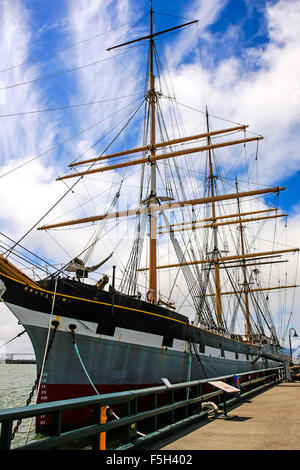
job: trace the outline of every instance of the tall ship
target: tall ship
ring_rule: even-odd
[[[170,92],[155,42],[166,35],[194,24],[195,20],[164,30],[155,30],[153,20],[154,14],[151,0],[148,35],[110,47],[110,51],[148,43],[144,98],[130,114],[121,131],[115,132],[111,143],[95,156],[70,162],[68,171],[56,179],[67,184],[66,194],[74,193],[81,184],[89,193],[97,188],[96,178],[110,182],[110,202],[93,199],[94,212],[81,217],[39,223],[35,229],[52,234],[67,229],[77,248],[79,230],[87,228],[88,236],[81,251],[58,267],[50,263],[46,266],[40,254],[34,254],[25,248],[23,238],[17,242],[7,239],[8,247],[0,256],[0,288],[2,300],[24,327],[32,343],[36,357],[38,380],[38,402],[44,402],[127,390],[161,385],[163,377],[174,383],[245,372],[280,364],[286,359],[272,312],[281,310],[271,299],[272,292],[296,288],[294,283],[272,284],[274,270],[287,268],[287,256],[294,256],[298,248],[276,245],[273,236],[277,221],[287,215],[280,210],[279,197],[285,187],[268,187],[253,182],[255,172],[245,171],[240,179],[222,172],[222,158],[228,159],[229,151],[239,149],[237,155],[245,155],[250,147],[248,167],[255,164],[262,136],[250,132],[247,125],[223,120],[219,127],[207,108],[195,118],[195,132],[190,135],[185,134],[182,119],[177,113],[181,107]],[[124,150],[125,133],[130,126],[132,147]],[[271,248],[266,247],[262,235],[268,223]],[[31,271],[22,267],[29,258],[35,262]],[[126,173],[136,185],[133,191],[127,183]],[[38,421],[40,431],[47,423],[42,416]],[[119,207],[122,196],[129,201],[127,206]],[[69,423],[76,419],[69,416]],[[122,248],[117,256],[119,244]]]

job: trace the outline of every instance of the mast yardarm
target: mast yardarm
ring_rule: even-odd
[[[194,24],[198,22],[200,20],[193,20],[193,21],[174,27],[158,32],[154,33],[153,32],[149,35],[138,38],[106,49],[108,51],[131,44],[137,42],[144,40],[150,39],[150,40],[157,36],[162,34],[168,32]],[[151,3],[151,11],[150,9],[151,16],[153,15],[152,4],[152,0]]]
[[[274,286],[263,288],[247,289],[234,291],[222,292],[221,293],[222,296],[225,295],[244,294],[247,293],[269,291],[282,289],[286,289],[300,287],[297,285],[289,285],[285,286]],[[216,294],[206,294],[207,297],[211,297],[215,295]],[[249,337],[250,335],[250,327],[249,329]],[[248,337],[248,333],[247,331],[247,335]]]
[[[167,265],[162,265],[157,267],[157,269],[162,269],[169,268],[178,267],[186,265],[192,265],[214,263],[217,261],[219,262],[223,262],[235,260],[241,260],[249,258],[257,258],[260,256],[262,257],[270,255],[280,254],[292,252],[299,252],[299,248],[292,248],[294,249],[279,250],[271,251],[256,253],[251,253],[243,255],[236,255],[225,257],[220,257],[216,259],[212,258],[203,259],[194,261],[180,263],[180,264],[176,263]],[[144,271],[149,268],[140,268],[139,271]],[[265,258],[260,258],[263,259]]]
[[[130,209],[109,214],[98,215],[62,222],[44,225],[38,228],[40,230],[44,230],[62,227],[70,225],[74,225],[97,221],[114,218],[125,217],[141,214],[149,213],[151,209],[154,212],[180,208],[190,205],[206,204],[212,202],[212,200],[217,201],[229,200],[244,197],[246,197],[271,193],[277,193],[282,190],[285,190],[285,187],[274,187],[260,190],[256,190],[238,193],[219,195],[213,197],[206,197],[164,204],[156,204],[151,207],[138,207],[134,209]]]
[[[138,164],[149,163],[160,160],[194,153],[201,152],[212,149],[220,148],[239,144],[243,144],[254,141],[262,140],[264,138],[261,136],[257,137],[249,138],[233,141],[225,142],[198,147],[176,151],[165,154],[159,155],[152,154],[148,157],[121,163],[111,165],[103,167],[85,171],[62,176],[57,178],[57,181],[76,177],[80,177],[86,175],[121,168],[138,165]]]
[[[270,219],[273,218],[277,218],[287,216],[287,214],[283,213],[283,214],[264,216],[266,217],[260,217],[244,219],[240,219],[229,221],[216,223],[212,223],[203,225],[194,225],[191,227],[180,228],[176,229],[172,229],[173,232],[194,230],[196,229],[211,228],[215,228],[220,226],[236,224],[240,224],[242,220],[242,222],[252,222]],[[167,231],[162,231],[156,232],[159,234],[169,233],[168,229]]]
[[[246,125],[242,125],[234,127],[220,130],[212,131],[208,133],[203,133],[192,136],[174,139],[162,142],[156,143],[152,146],[156,149],[185,142],[196,140],[210,136],[221,135],[219,134],[229,133],[241,130],[245,130],[248,126]],[[85,160],[69,164],[69,167],[74,167],[79,165],[101,161],[112,158],[141,152],[151,150],[151,145],[147,145],[119,152]]]
[[[237,214],[239,213],[216,216],[214,220],[226,219],[235,217],[240,216],[252,215],[257,214],[269,212],[278,211],[278,209],[276,208],[271,208],[269,209],[262,210],[256,211],[252,211],[246,212],[239,214]],[[194,220],[177,223],[171,224],[168,226],[159,226],[158,229],[161,229],[171,227],[181,226],[195,224],[201,222],[213,222],[212,216],[207,218],[200,219],[198,220]]]

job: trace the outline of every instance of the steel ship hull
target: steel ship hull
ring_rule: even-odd
[[[158,385],[162,385],[162,378],[167,378],[170,383],[176,383],[245,372],[276,364],[276,353],[265,346],[252,346],[190,324],[187,317],[148,303],[117,294],[113,299],[111,293],[100,291],[95,297],[95,288],[75,281],[59,280],[55,296],[54,280],[48,281],[41,286],[32,286],[6,275],[0,274],[2,299],[24,327],[30,338],[36,355],[37,371],[41,371],[49,330],[53,334],[52,322],[57,322],[58,326],[43,369],[37,402],[46,402],[96,394],[93,385],[100,394],[140,388]],[[73,425],[79,422],[89,422],[92,410],[84,410],[76,413],[66,413],[63,420],[65,425]],[[43,416],[37,419],[37,430],[42,431],[49,426],[48,417]],[[76,339],[77,353],[74,345]]]

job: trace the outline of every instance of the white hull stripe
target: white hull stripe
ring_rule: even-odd
[[[162,346],[163,336],[139,331],[116,327],[113,336],[101,335],[96,333],[98,323],[78,320],[59,316],[59,331],[70,332],[69,324],[76,325],[75,334],[95,338],[102,338],[112,341],[116,341],[158,348],[163,348],[172,351],[189,352],[189,342],[174,338],[172,347],[168,347]],[[35,311],[10,303],[6,303],[6,305],[24,326],[33,327],[38,327],[48,329],[49,315],[41,312]],[[214,357],[222,357],[233,360],[253,360],[252,356],[247,358],[245,354],[236,354],[230,351],[224,351],[223,357],[220,349],[207,346],[205,346],[204,355]],[[54,311],[53,321],[57,318]]]

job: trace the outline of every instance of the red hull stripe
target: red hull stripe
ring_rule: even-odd
[[[56,401],[95,395],[89,384],[84,385],[80,384],[48,384],[42,384],[37,403],[38,402],[44,404],[48,402]],[[62,426],[73,426],[92,423],[93,415],[93,407],[84,407],[86,408],[77,409],[73,411],[62,412]],[[106,385],[95,386],[101,395],[111,393],[133,390],[155,386],[159,384],[106,384]],[[47,430],[51,424],[51,415],[42,415],[36,418],[36,424],[37,432],[42,432]],[[113,410],[118,416],[122,415],[122,405],[114,405]],[[143,408],[147,408],[147,398],[142,400],[140,404]]]

